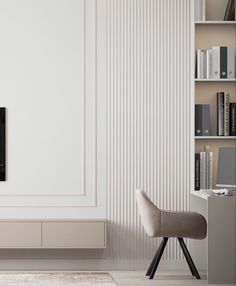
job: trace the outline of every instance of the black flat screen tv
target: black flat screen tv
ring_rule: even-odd
[[[5,181],[6,179],[6,110],[4,107],[0,107],[0,181]]]

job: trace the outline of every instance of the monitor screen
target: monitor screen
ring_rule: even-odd
[[[218,166],[217,177],[217,181],[216,186],[219,187],[229,187],[236,188],[236,147],[229,147],[225,148],[219,148]]]

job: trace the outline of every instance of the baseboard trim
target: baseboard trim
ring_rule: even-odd
[[[143,260],[127,260],[93,259],[0,259],[0,267],[1,271],[33,271],[31,270],[40,271],[65,271],[96,270],[119,270],[123,271],[134,270],[146,270],[150,262],[151,261]],[[158,268],[163,271],[174,270],[188,270],[188,266],[184,260],[171,260],[173,261],[162,260]],[[203,269],[199,269],[199,271],[206,271]]]

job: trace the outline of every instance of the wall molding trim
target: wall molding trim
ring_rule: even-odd
[[[82,76],[83,94],[83,106],[78,107],[78,112],[83,112],[83,144],[82,148],[83,162],[82,175],[80,171],[77,176],[81,176],[83,184],[83,188],[78,188],[76,193],[65,190],[64,193],[56,191],[52,193],[43,191],[39,193],[37,192],[19,192],[9,191],[0,193],[1,198],[0,202],[0,206],[5,208],[10,207],[41,207],[91,207],[96,208],[98,205],[97,190],[98,173],[97,169],[101,164],[98,160],[98,152],[101,152],[101,146],[97,144],[98,136],[98,132],[97,128],[103,128],[105,122],[102,122],[103,126],[98,126],[99,118],[98,120],[99,113],[97,104],[102,105],[99,101],[101,97],[98,90],[98,74],[97,55],[100,43],[98,45],[98,31],[101,31],[101,21],[98,22],[97,13],[98,15],[97,0],[88,1],[84,0],[80,0],[79,3],[78,17],[82,17],[81,24],[83,29],[80,32],[80,41],[82,56],[80,56],[83,62],[83,72]],[[9,182],[13,179],[10,172],[7,178]],[[12,116],[10,111],[8,116]],[[105,140],[103,137],[103,146]],[[7,152],[11,152],[10,148]]]

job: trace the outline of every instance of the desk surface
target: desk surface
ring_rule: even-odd
[[[212,190],[201,190],[197,191],[193,191],[192,190],[191,195],[207,200],[210,197],[224,198],[235,197],[236,195],[231,196],[227,195],[228,196],[224,195],[221,195],[213,193]]]

